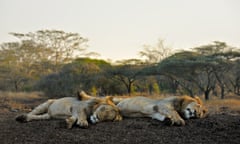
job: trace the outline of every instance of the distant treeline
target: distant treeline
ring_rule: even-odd
[[[19,38],[19,42],[12,42],[2,43],[0,49],[0,90],[5,91],[42,91],[51,97],[58,97],[75,95],[78,90],[84,90],[91,94],[96,96],[113,95],[130,95],[135,93],[140,94],[158,94],[163,93],[197,95],[204,95],[205,99],[209,99],[212,95],[224,98],[225,95],[232,93],[240,95],[240,52],[238,48],[229,46],[224,42],[214,41],[213,43],[193,48],[188,51],[180,51],[173,53],[172,49],[165,46],[162,40],[159,40],[157,46],[146,45],[139,53],[145,60],[135,59],[124,60],[114,64],[103,60],[89,58],[99,54],[92,52],[87,52],[87,39],[82,37],[76,33],[67,33],[63,31],[53,30],[43,30],[32,33],[23,34],[17,33],[10,33],[15,37]]]

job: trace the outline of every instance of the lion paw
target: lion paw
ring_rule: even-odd
[[[179,120],[175,120],[174,123],[175,124],[179,126],[184,126],[185,125],[185,121],[182,119],[177,119]]]
[[[170,118],[166,117],[168,118],[165,118],[163,122],[165,125],[169,125],[170,126],[174,124],[174,121]]]
[[[78,126],[82,128],[88,128],[88,124],[87,120],[79,120],[77,123]]]
[[[164,124],[172,126],[173,125],[181,126],[185,125],[185,121],[181,118],[177,119],[178,118],[166,117],[164,120]]]
[[[27,115],[25,114],[24,114],[17,116],[15,119],[16,121],[21,122],[23,123],[28,122],[27,117]]]
[[[75,122],[75,120],[71,118],[67,118],[66,121],[68,130],[69,129],[71,129]]]

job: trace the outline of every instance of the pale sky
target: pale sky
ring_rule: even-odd
[[[107,59],[118,60],[134,58],[139,58],[138,54],[143,48],[144,44],[156,45],[158,38],[165,39],[166,44],[174,48],[189,48],[210,43],[216,40],[225,42],[230,45],[240,47],[240,0],[0,0],[0,43],[4,42],[15,41],[14,37],[8,34],[10,32],[17,32],[21,33],[34,32],[38,30],[49,29],[53,29],[62,30],[66,32],[75,32],[80,34],[81,36],[89,39],[89,46],[88,51],[93,51],[102,54],[100,58]]]

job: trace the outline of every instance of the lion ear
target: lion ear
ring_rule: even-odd
[[[193,98],[197,101],[198,104],[203,105],[203,103],[201,99],[197,96]]]
[[[113,97],[109,96],[106,96],[105,99],[107,104],[108,104],[115,107],[116,106],[113,101]]]
[[[111,96],[107,96],[105,99],[105,100],[107,104],[112,106],[118,113],[119,111],[119,109],[118,108],[113,101],[113,98],[115,98]],[[122,119],[121,117],[120,119]]]

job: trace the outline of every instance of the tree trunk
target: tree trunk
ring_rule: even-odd
[[[209,100],[209,96],[210,90],[207,90],[203,93],[205,93],[205,100]]]
[[[224,94],[225,90],[224,86],[221,86],[221,99],[224,99]]]
[[[15,81],[14,82],[15,91],[18,92],[18,83],[19,82]]]
[[[131,83],[130,85],[129,83],[128,88],[127,90],[129,95],[131,95]]]

